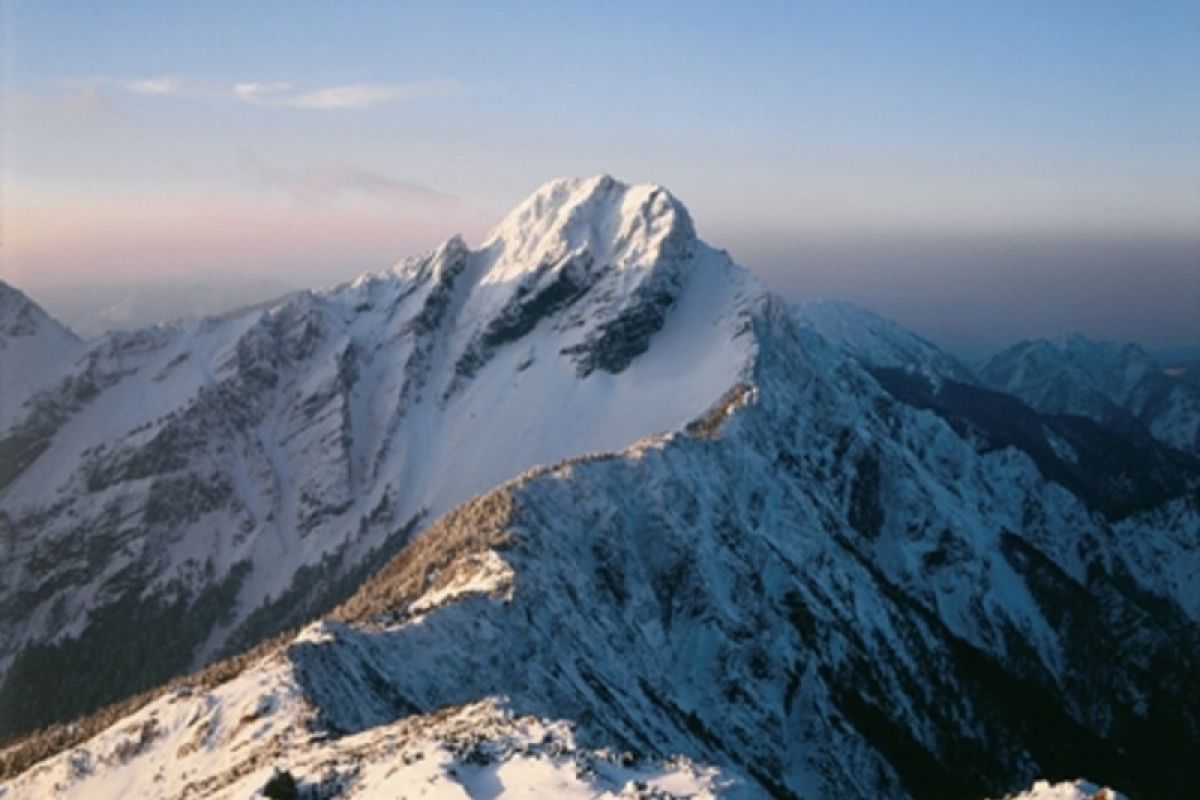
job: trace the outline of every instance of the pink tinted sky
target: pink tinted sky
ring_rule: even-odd
[[[170,191],[146,190],[107,193],[54,192],[10,204],[5,213],[4,279],[32,288],[101,282],[188,281],[214,275],[267,277],[294,285],[323,284],[366,271],[381,269],[404,255],[420,252],[457,231],[478,236],[485,226],[479,215],[463,205],[448,202],[430,207],[404,208],[388,202],[325,201],[299,202],[290,197],[191,189]]]

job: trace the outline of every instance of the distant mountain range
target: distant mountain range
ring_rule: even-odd
[[[1190,370],[1176,366],[1175,371],[1167,368],[1134,343],[1100,343],[1075,334],[1056,341],[1040,340],[1017,345],[991,358],[980,370],[981,381],[993,388],[1010,393],[1043,412],[1084,416],[1114,426],[1140,426],[1161,441],[1193,454],[1200,453],[1200,391]]]
[[[475,251],[456,238],[385,273],[225,316],[79,340],[11,287],[0,286],[0,732],[0,796],[247,796],[269,784],[298,796],[499,796],[505,788],[562,796],[987,797],[1083,775],[1144,798],[1200,792],[1189,761],[1200,744],[1200,390],[1135,347],[1082,340],[1024,343],[972,368],[890,321],[842,302],[784,303],[695,234],[687,209],[664,189],[599,178],[550,182],[518,207]]]

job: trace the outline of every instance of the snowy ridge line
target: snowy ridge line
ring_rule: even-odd
[[[402,719],[356,734],[333,738],[311,734],[306,726],[311,714],[295,685],[276,669],[261,669],[208,695],[181,693],[164,697],[117,729],[110,730],[73,753],[58,756],[0,790],[39,794],[52,782],[54,795],[72,800],[159,800],[163,797],[233,800],[264,794],[305,798],[366,797],[432,797],[460,800],[494,797],[501,790],[523,796],[550,791],[553,797],[574,800],[621,797],[631,800],[710,800],[726,796],[730,783],[718,769],[679,756],[656,758],[579,744],[570,721],[514,713],[503,698],[488,698]]]

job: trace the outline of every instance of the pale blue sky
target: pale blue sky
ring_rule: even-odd
[[[911,3],[105,3],[0,1],[3,9],[5,252],[0,275],[26,286],[213,273],[266,275],[322,283],[377,268],[460,229],[475,240],[513,204],[547,178],[601,172],[664,183],[690,207],[703,237],[728,250],[791,297],[838,294],[867,303],[937,337],[971,342],[1080,328],[1095,335],[1200,343],[1200,3]]]

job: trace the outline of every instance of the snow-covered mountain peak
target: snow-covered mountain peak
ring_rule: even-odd
[[[1087,370],[1110,368],[1124,368],[1125,362],[1136,361],[1138,367],[1157,368],[1153,359],[1138,343],[1130,342],[1098,340],[1077,331],[1071,331],[1051,337],[1024,341],[1005,350],[993,357],[994,362],[1004,356],[1023,358],[1029,360],[1049,360]]]
[[[764,293],[761,287],[725,255],[698,241],[688,211],[662,187],[650,184],[627,185],[608,176],[558,180],[545,184],[496,227],[479,250],[459,252],[452,242],[426,260],[433,263],[444,259],[457,287],[452,306],[456,332],[464,337],[456,373],[467,380],[499,348],[521,342],[535,347],[538,335],[553,335],[557,352],[571,361],[580,378],[597,371],[614,374],[625,369],[647,346],[685,294],[707,296],[711,303],[740,305],[744,299]],[[454,394],[462,381],[457,379],[447,393]]]
[[[1105,341],[1093,339],[1078,331],[1072,331],[1048,341],[1050,348],[1069,361],[1078,363],[1087,368],[1097,363],[1110,366],[1123,366],[1128,362],[1135,362],[1139,368],[1157,371],[1158,367],[1151,356],[1139,345],[1133,342]]]
[[[78,338],[64,326],[56,321],[21,291],[0,280],[0,348],[7,347],[13,339],[47,334],[64,341],[74,341]]]
[[[82,344],[75,334],[48,314],[22,292],[0,280],[0,386],[4,387],[0,394],[0,431],[4,428],[8,419],[35,390],[41,386],[56,369],[67,362],[80,352]]]
[[[456,234],[427,254],[405,258],[392,267],[391,273],[403,279],[412,280],[420,280],[428,277],[436,281],[441,280],[448,265],[465,256],[469,251],[469,247],[460,235]],[[357,279],[354,285],[360,286],[371,278],[370,273]]]
[[[485,282],[506,282],[545,265],[584,255],[596,263],[622,269],[647,265],[666,250],[679,254],[695,245],[695,233],[691,218],[684,206],[665,189],[653,184],[626,184],[606,175],[587,178],[558,179],[544,184],[512,212],[486,239],[482,248],[492,257]]]

